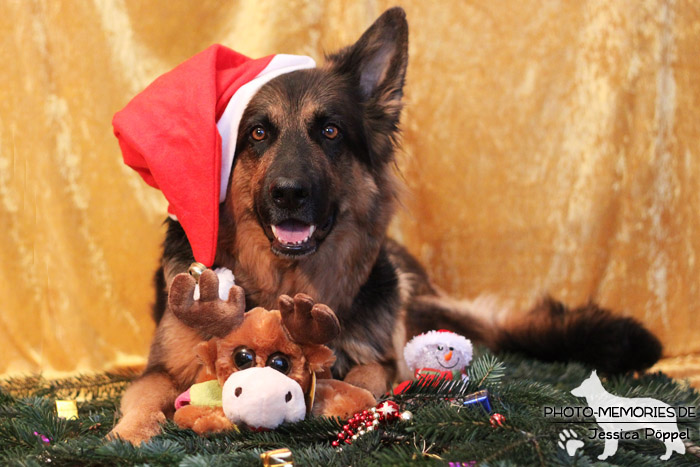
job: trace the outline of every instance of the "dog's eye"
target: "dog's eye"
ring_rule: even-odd
[[[234,351],[233,355],[233,359],[234,363],[239,370],[249,368],[254,365],[255,361],[255,355],[254,351],[245,347],[239,347]]]
[[[288,357],[281,353],[275,353],[268,358],[266,365],[284,374],[286,374],[291,370],[291,365]]]
[[[339,134],[339,129],[334,125],[326,125],[322,130],[322,135],[331,140],[336,138]]]
[[[264,140],[267,136],[266,130],[261,126],[255,126],[251,132],[251,137],[256,141],[260,141]]]

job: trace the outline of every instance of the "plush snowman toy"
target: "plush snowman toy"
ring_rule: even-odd
[[[437,330],[418,335],[406,344],[404,348],[404,359],[416,379],[437,380],[460,378],[467,382],[466,368],[472,360],[473,348],[470,340],[458,334],[445,330]],[[394,393],[398,394],[404,391],[410,382],[406,381],[395,388]]]

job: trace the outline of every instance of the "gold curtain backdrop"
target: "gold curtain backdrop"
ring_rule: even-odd
[[[545,292],[574,305],[593,299],[619,313],[640,319],[664,341],[666,361],[662,368],[700,383],[700,339],[697,332],[700,297],[700,4],[692,1],[456,1],[439,3],[404,1],[410,26],[410,56],[399,166],[409,191],[391,232],[424,262],[437,283],[459,298],[489,293],[523,306]],[[143,364],[154,327],[149,313],[153,295],[151,279],[159,258],[166,204],[160,192],[146,186],[136,173],[124,166],[111,127],[111,116],[156,77],[216,41],[255,58],[273,53],[307,54],[320,61],[324,53],[351,43],[392,1],[314,1],[8,0],[0,3],[0,257],[0,375],[41,372],[49,376]]]

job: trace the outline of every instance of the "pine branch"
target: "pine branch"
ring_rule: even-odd
[[[506,370],[506,366],[491,353],[486,353],[475,360],[468,369],[469,380],[472,384],[469,386],[475,390],[483,388],[496,388],[500,386]]]
[[[48,380],[39,375],[22,378],[10,378],[0,381],[0,394],[17,397],[50,396],[57,398],[88,400],[102,398],[114,398],[121,394],[128,384],[137,376],[136,372],[127,371],[121,372],[85,375],[79,375],[72,377]]]
[[[588,438],[588,426],[579,424],[555,424],[542,416],[543,405],[566,406],[584,404],[569,392],[590,374],[590,370],[578,364],[551,364],[529,360],[517,355],[494,356],[487,353],[475,359],[469,372],[470,382],[442,381],[437,384],[412,384],[404,394],[394,397],[402,409],[413,411],[413,421],[389,424],[360,438],[338,453],[329,443],[341,429],[341,420],[315,417],[265,433],[242,431],[203,436],[167,423],[162,434],[140,447],[118,441],[106,442],[103,437],[112,427],[118,399],[131,377],[123,375],[92,375],[49,381],[36,377],[0,381],[0,465],[181,465],[190,466],[213,465],[260,466],[260,452],[283,447],[290,448],[298,465],[444,465],[448,462],[476,461],[493,465],[611,465],[598,462],[604,441]],[[603,384],[611,392],[629,397],[653,397],[675,405],[700,406],[700,393],[661,374],[650,374],[637,378],[627,375],[604,380]],[[660,441],[620,441],[617,453],[608,460],[613,464],[659,465],[659,456],[666,450]],[[463,407],[458,398],[482,388],[489,388],[493,410],[506,418],[503,426],[491,426],[489,415],[481,406]],[[697,420],[679,420],[679,428],[687,427],[691,436],[686,456],[674,454],[664,466],[697,464],[698,458],[691,452],[700,442]],[[73,395],[87,399],[78,403],[80,419],[67,421],[57,418],[54,399]],[[573,458],[557,446],[558,434],[565,428],[575,431],[585,444]],[[41,435],[50,439],[47,444]]]
[[[85,400],[112,398],[119,396],[125,390],[128,385],[138,374],[130,372],[124,373],[110,373],[90,375],[81,375],[71,378],[66,378],[48,381],[44,388],[37,392],[37,395],[46,395],[51,394],[58,398]]]
[[[27,397],[32,395],[35,390],[43,385],[45,381],[42,376],[34,375],[35,376],[21,377],[15,377],[7,378],[1,381],[0,382],[0,391],[11,396],[18,397]]]

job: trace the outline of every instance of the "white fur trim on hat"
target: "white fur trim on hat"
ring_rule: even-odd
[[[228,181],[232,168],[239,125],[243,114],[249,102],[261,87],[274,78],[283,74],[303,69],[315,68],[316,64],[312,57],[283,54],[279,54],[274,56],[270,62],[255,78],[243,85],[234,93],[217,123],[217,127],[222,141],[220,203],[224,201],[227,193]]]

